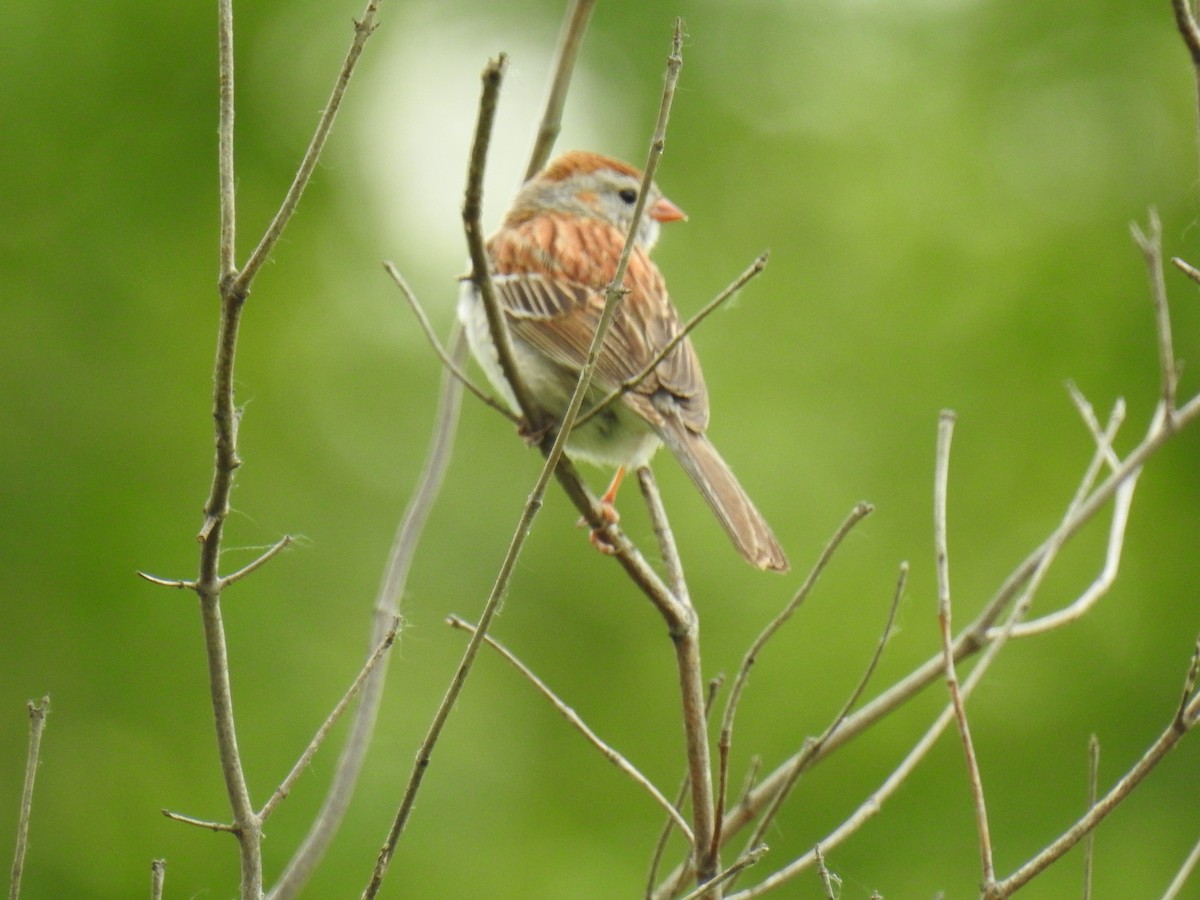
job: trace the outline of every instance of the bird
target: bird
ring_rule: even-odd
[[[681,339],[648,372],[644,371],[683,328],[660,271],[649,256],[663,224],[686,219],[684,212],[652,184],[636,229],[622,296],[601,348],[583,411],[644,372],[645,376],[568,436],[565,451],[573,459],[616,468],[616,474],[601,503],[615,522],[615,494],[626,471],[647,465],[664,443],[702,494],[742,558],[760,569],[786,572],[790,565],[777,538],[708,437],[709,397],[697,354],[689,337]],[[519,188],[499,227],[486,241],[493,288],[510,336],[516,369],[531,395],[547,414],[562,418],[583,367],[633,219],[643,178],[638,168],[599,153],[576,150],[559,155]],[[501,367],[479,290],[469,276],[463,276],[457,310],[474,357],[498,393],[518,413],[522,412]]]

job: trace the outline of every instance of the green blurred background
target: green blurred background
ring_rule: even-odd
[[[599,4],[560,144],[644,160],[674,15],[686,17],[685,63],[659,182],[691,219],[668,229],[657,255],[680,308],[693,312],[768,247],[769,270],[696,335],[713,396],[712,435],[784,540],[797,571],[783,579],[746,568],[670,459],[657,467],[703,621],[706,672],[733,671],[750,639],[789,596],[837,523],[860,498],[879,508],[849,539],[804,610],[762,655],[740,716],[733,779],[760,753],[768,770],[830,719],[868,661],[901,560],[913,565],[897,632],[874,683],[880,688],[935,652],[930,490],[938,409],[957,410],[949,513],[957,620],[964,623],[1056,522],[1092,449],[1063,385],[1073,378],[1104,415],[1117,395],[1128,400],[1127,449],[1152,412],[1158,371],[1143,265],[1126,226],[1158,205],[1167,252],[1200,261],[1194,104],[1190,70],[1166,3],[1012,4],[982,0],[623,3]],[[228,817],[214,746],[196,599],[138,581],[135,570],[190,578],[212,459],[210,396],[216,317],[216,5],[111,2],[59,9],[10,4],[0,36],[0,216],[0,428],[0,846],[11,847],[26,748],[25,699],[51,695],[24,888],[26,897],[144,897],[151,858],[166,856],[168,897],[233,897],[237,882],[234,841],[164,820],[161,807],[215,820]],[[356,671],[387,546],[423,459],[440,370],[379,263],[394,259],[445,332],[464,255],[458,210],[482,64],[501,49],[511,54],[487,193],[487,226],[496,223],[526,159],[561,13],[561,3],[388,3],[309,194],[248,302],[237,373],[243,455],[224,563],[233,570],[286,532],[304,535],[298,547],[228,593],[225,606],[242,749],[256,799],[276,785]],[[1130,766],[1170,717],[1200,624],[1200,435],[1193,428],[1156,457],[1139,487],[1119,583],[1093,614],[1066,631],[1010,646],[970,705],[1001,872],[1009,872],[1072,821],[1084,805],[1087,736],[1100,735],[1102,787]],[[384,896],[636,897],[661,814],[495,657],[483,656],[443,737]],[[468,402],[453,464],[403,599],[406,624],[358,801],[308,896],[357,897],[392,818],[418,742],[465,643],[442,618],[478,614],[539,463],[497,415]],[[576,516],[555,489],[545,506],[494,630],[601,733],[668,791],[682,774],[672,650],[658,617],[572,525]],[[239,259],[244,259],[284,193],[332,82],[361,3],[269,0],[237,7]],[[980,876],[958,741],[948,735],[884,811],[828,859],[849,897],[970,897]],[[1097,834],[1098,896],[1158,897],[1200,833],[1200,751],[1190,738]],[[806,779],[770,834],[768,870],[809,848],[879,783],[944,702],[937,687]],[[337,752],[328,748],[268,825],[268,876],[278,874],[320,800]],[[1097,522],[1064,556],[1036,609],[1066,603],[1097,572],[1105,525]],[[1178,353],[1190,362],[1200,341],[1196,288],[1169,271]],[[1028,897],[1078,896],[1077,852],[1028,888]],[[650,552],[649,533],[630,490],[624,522]],[[821,896],[810,874],[779,896]]]

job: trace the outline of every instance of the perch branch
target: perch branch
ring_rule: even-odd
[[[421,746],[401,804],[377,860],[376,867],[362,897],[366,900],[376,896],[407,822],[435,746],[460,693],[500,603],[543,500],[546,486],[562,461],[566,438],[584,397],[619,291],[610,288],[605,311],[594,337],[587,364],[582,371],[562,423],[550,445],[544,465],[526,503],[478,623]],[[472,277],[486,304],[491,294],[488,316],[494,343],[507,337],[502,315],[491,288],[487,258],[480,231],[481,182],[504,62],[503,57],[485,67],[478,125],[469,168],[467,198],[464,204],[464,228],[471,251],[474,270]],[[647,181],[643,186],[614,282],[621,285],[632,249],[635,230],[645,203]],[[509,381],[528,421],[533,410],[525,406],[526,400],[518,390],[519,382]],[[661,131],[665,129],[666,113],[661,110],[657,146],[661,154]],[[664,98],[664,107],[668,110],[674,84]],[[505,375],[516,373],[510,355]],[[681,43],[680,28],[677,22],[676,43]],[[648,166],[648,178],[652,177],[653,166]]]

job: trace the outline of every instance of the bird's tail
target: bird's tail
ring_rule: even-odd
[[[691,430],[681,423],[668,423],[661,436],[713,510],[739,553],[750,563],[758,568],[786,572],[789,564],[784,552],[773,532],[706,435]]]

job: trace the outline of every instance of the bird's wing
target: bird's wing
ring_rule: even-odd
[[[570,217],[542,215],[517,225],[505,227],[487,245],[494,265],[493,283],[513,336],[570,371],[582,369],[605,304],[604,290],[614,275],[625,237],[616,229],[588,220],[584,230]],[[644,252],[636,248],[629,261],[625,284],[629,291],[621,300],[602,347],[593,378],[606,391],[640,375],[682,327],[658,269]],[[699,362],[689,339],[678,342],[623,399],[654,423],[665,404],[692,430],[703,433],[708,423],[707,393]]]

